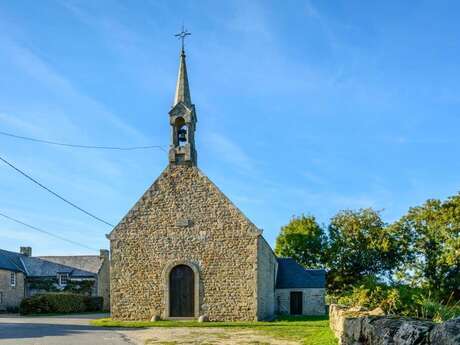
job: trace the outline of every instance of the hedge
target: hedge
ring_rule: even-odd
[[[103,301],[103,297],[92,297],[79,294],[59,293],[47,293],[45,294],[38,294],[28,298],[23,299],[20,304],[19,311],[21,315],[34,314],[59,313],[72,313],[96,311],[102,310]]]

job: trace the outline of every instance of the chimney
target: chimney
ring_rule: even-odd
[[[104,249],[100,249],[100,257],[101,259],[105,259],[109,260],[110,256],[110,254],[109,250]]]
[[[20,253],[24,255],[29,257],[32,256],[32,248],[30,247],[25,247],[21,246],[20,249]]]

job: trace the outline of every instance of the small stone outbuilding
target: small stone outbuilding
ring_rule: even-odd
[[[157,179],[108,236],[111,244],[111,306],[112,318],[120,320],[148,320],[152,318],[198,318],[205,315],[210,321],[259,320],[272,318],[278,312],[299,313],[286,307],[290,298],[297,298],[301,292],[302,306],[299,314],[324,314],[324,278],[324,272],[306,271],[298,265],[292,271],[291,259],[278,259],[258,228],[198,169],[195,142],[195,134],[197,119],[195,108],[191,101],[184,50],[182,50],[175,96],[172,108],[169,112],[169,121],[171,128],[171,143],[168,156],[169,164]],[[303,277],[301,286],[289,286],[289,274],[299,274]],[[310,277],[314,282],[306,282]]]
[[[278,314],[305,315],[324,315],[326,311],[324,303],[325,297],[325,285],[326,283],[325,270],[321,269],[305,269],[292,258],[278,258],[278,269],[276,289],[276,302]]]

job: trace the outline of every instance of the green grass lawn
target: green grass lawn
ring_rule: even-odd
[[[110,327],[147,328],[148,327],[184,327],[207,328],[222,328],[251,329],[259,331],[278,339],[295,340],[307,345],[335,345],[338,343],[329,327],[328,317],[284,317],[272,322],[216,322],[200,323],[196,321],[159,321],[155,322],[143,321],[116,321],[109,318],[100,319],[91,321],[91,324],[95,326]]]

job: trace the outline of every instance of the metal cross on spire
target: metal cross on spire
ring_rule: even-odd
[[[176,37],[182,41],[182,51],[184,51],[184,42],[186,37],[190,35],[191,35],[191,33],[187,31],[184,27],[184,25],[182,25],[182,31],[179,33],[175,34],[175,38]]]

